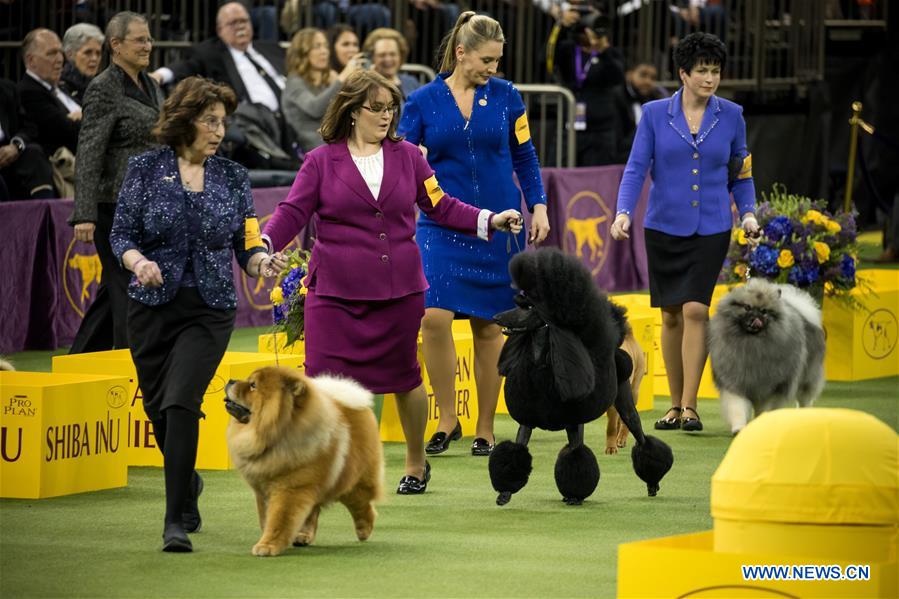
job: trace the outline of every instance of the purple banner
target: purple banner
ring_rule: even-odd
[[[0,353],[7,354],[28,349],[42,350],[71,345],[83,316],[96,294],[101,269],[94,245],[74,241],[72,227],[66,223],[72,209],[72,200],[28,201],[0,204],[0,236],[4,248],[0,254],[3,282],[0,286]],[[572,169],[543,169],[543,177],[549,199],[549,216],[552,229],[548,243],[580,257],[593,273],[598,284],[608,292],[647,288],[646,259],[641,227],[633,226],[630,240],[616,243],[609,238],[609,227],[614,217],[615,200],[623,166]],[[272,323],[269,293],[273,282],[248,278],[235,264],[235,284],[239,301],[236,327],[263,326]],[[262,226],[287,193],[288,188],[253,189],[255,206]],[[635,222],[642,223],[646,193],[645,189]],[[309,242],[308,233],[303,231],[293,243]]]

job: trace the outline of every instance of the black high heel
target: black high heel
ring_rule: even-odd
[[[425,450],[428,455],[436,455],[447,451],[451,442],[457,440],[461,439],[462,435],[461,423],[457,419],[457,424],[448,436],[445,432],[438,432],[433,435],[426,446]]]

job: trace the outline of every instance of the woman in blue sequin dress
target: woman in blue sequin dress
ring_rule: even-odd
[[[470,11],[463,13],[445,40],[440,77],[409,95],[399,129],[408,141],[425,147],[429,161],[446,192],[476,206],[497,212],[521,206],[521,193],[512,178],[517,175],[529,211],[533,213],[528,241],[540,244],[549,233],[546,198],[521,96],[511,83],[494,77],[503,52],[504,36],[497,21]],[[425,275],[430,286],[426,296],[426,314],[422,323],[423,354],[440,413],[438,429],[426,448],[429,454],[443,453],[451,441],[461,437],[461,428],[457,417],[455,389],[456,357],[451,324],[456,314],[469,316],[474,340],[474,367],[478,398],[478,421],[472,454],[488,456],[494,443],[493,422],[501,381],[496,368],[503,341],[500,328],[491,322],[494,314],[512,308],[514,295],[507,265],[512,256],[526,246],[524,231],[514,239],[506,235],[496,235],[489,244],[477,243],[458,233],[442,228],[422,213],[418,222],[416,238],[421,250]]]

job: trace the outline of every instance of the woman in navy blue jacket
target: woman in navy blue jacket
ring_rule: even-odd
[[[696,408],[696,397],[707,354],[705,336],[711,298],[729,246],[733,221],[731,193],[746,232],[753,237],[759,228],[754,216],[755,194],[741,106],[715,96],[726,60],[726,46],[712,34],[694,33],[682,39],[674,54],[683,87],[670,98],[645,104],[619,191],[616,219],[610,228],[614,240],[626,239],[647,170],[651,171],[652,183],[644,226],[649,268],[651,304],[662,311],[662,350],[673,404],[664,417],[655,423],[655,429],[703,430]]]
[[[152,422],[157,443],[164,456],[166,503],[163,539],[163,551],[185,552],[193,550],[186,532],[197,532],[202,524],[196,501],[202,489],[202,480],[194,470],[203,396],[224,354],[234,325],[237,298],[233,283],[232,255],[249,276],[273,276],[270,258],[262,246],[246,168],[214,155],[225,133],[224,119],[238,104],[232,90],[199,77],[190,77],[179,83],[165,103],[153,133],[164,147],[132,157],[122,184],[110,238],[113,253],[125,269],[133,273],[128,290],[127,332],[147,415]]]

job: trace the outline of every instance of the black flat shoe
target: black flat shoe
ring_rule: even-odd
[[[687,410],[691,411],[696,417],[689,417],[685,415],[682,417],[680,426],[681,430],[690,432],[703,431],[703,426],[698,413],[694,408],[687,407],[683,408],[684,415]]]
[[[683,410],[679,407],[670,407],[663,418],[660,419],[655,422],[654,427],[657,430],[671,430],[681,428],[681,420],[680,415]],[[676,416],[668,418],[667,415],[672,412],[676,413]]]
[[[192,478],[190,492],[188,496],[182,516],[182,522],[184,529],[187,533],[195,533],[200,531],[202,524],[202,520],[198,508],[198,497],[202,494],[204,487],[204,483],[202,477],[195,471]]]
[[[425,450],[428,455],[435,455],[443,453],[449,448],[450,442],[460,439],[462,435],[461,423],[457,420],[457,424],[448,436],[445,432],[438,432],[433,435],[426,446]]]
[[[424,480],[422,480],[414,476],[406,475],[401,478],[399,485],[397,489],[397,494],[407,495],[410,494],[422,494],[426,491],[427,485],[431,477],[431,469],[430,464],[426,461]]]
[[[177,523],[170,523],[165,526],[163,537],[163,546],[162,551],[167,552],[192,552],[192,544],[183,527]]]
[[[474,439],[471,448],[471,454],[474,456],[489,456],[493,449],[494,445],[489,443],[486,439],[478,437]]]

